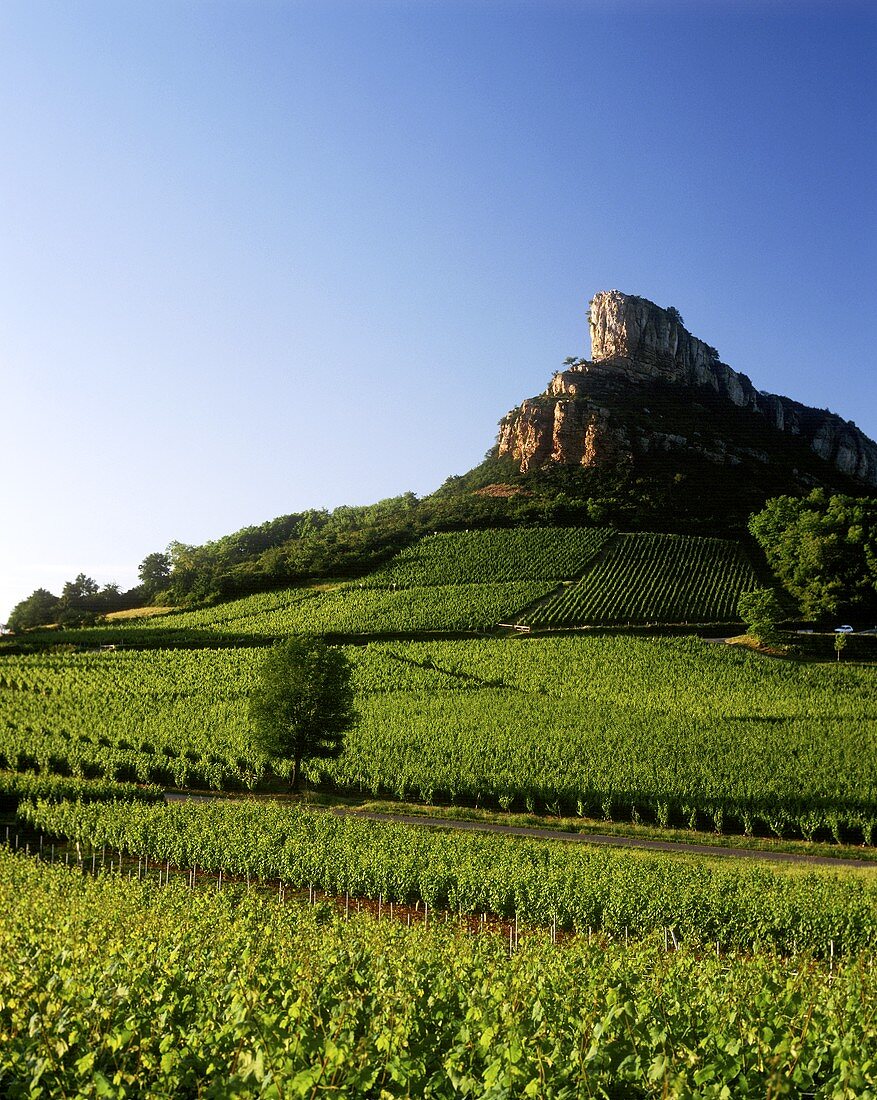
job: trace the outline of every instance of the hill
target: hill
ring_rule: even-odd
[[[192,605],[278,589],[315,579],[363,577],[430,533],[520,527],[565,528],[608,527],[627,532],[646,531],[748,540],[748,518],[778,496],[804,497],[815,489],[859,498],[877,487],[877,446],[853,424],[832,413],[757,390],[748,378],[720,361],[716,350],[688,332],[675,308],[663,309],[645,299],[610,291],[595,295],[589,313],[593,360],[569,358],[541,395],[528,399],[501,420],[497,442],[482,463],[462,476],[453,476],[425,499],[408,493],[368,506],[294,512],[198,546],[176,542],[141,563],[142,587],[122,594],[111,585],[102,591],[84,574],[67,584],[60,600],[41,588],[13,613],[23,627],[58,621],[68,626],[150,601],[167,604]]]

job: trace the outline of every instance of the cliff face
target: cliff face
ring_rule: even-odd
[[[688,333],[675,310],[664,310],[648,300],[612,291],[598,293],[591,303],[589,318],[593,360],[579,360],[554,376],[545,392],[508,414],[499,425],[499,455],[512,455],[523,472],[553,464],[588,466],[634,461],[636,457],[659,451],[681,450],[715,463],[738,465],[751,461],[769,463],[784,435],[792,458],[804,448],[829,464],[832,469],[864,486],[877,487],[877,445],[851,423],[827,411],[810,408],[788,398],[756,390],[749,378],[721,362],[715,349]],[[653,416],[649,406],[658,400],[663,412]],[[811,474],[801,480],[802,488],[819,480]],[[724,407],[736,411],[731,418],[721,415]]]

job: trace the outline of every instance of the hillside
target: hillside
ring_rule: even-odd
[[[62,638],[65,643],[90,648],[100,644],[152,648],[161,646],[259,644],[293,634],[310,633],[350,639],[382,635],[413,636],[437,632],[465,633],[502,632],[502,624],[513,622],[548,628],[650,623],[670,625],[738,622],[736,604],[742,592],[758,587],[764,567],[737,542],[658,533],[620,533],[611,527],[495,529],[438,533],[422,538],[370,574],[343,582],[272,590],[194,610],[180,610],[155,617],[147,607],[141,621],[129,617],[78,630],[35,632],[7,640],[3,648],[53,646]]]

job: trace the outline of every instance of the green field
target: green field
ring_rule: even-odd
[[[874,667],[791,664],[685,638],[584,637],[379,643],[347,648],[353,667],[359,717],[339,759],[309,766],[311,780],[354,792],[671,824],[874,842],[877,813],[877,690]],[[5,725],[0,727],[0,764],[7,768],[182,785],[254,785],[264,773],[267,761],[252,749],[245,708],[261,652],[251,649],[35,655],[0,659],[0,689]]]
[[[129,618],[93,628],[26,634],[20,641],[32,645],[199,645],[272,640],[297,632],[340,636],[484,632],[513,619],[536,627],[556,628],[598,624],[735,622],[739,594],[759,585],[751,564],[739,544],[716,539],[645,533],[624,535],[605,528],[543,529],[539,528],[442,533],[425,538],[396,556],[383,568],[358,580],[264,592],[204,608],[133,620]]]
[[[270,1096],[697,1098],[795,1095],[860,1098],[875,1094],[873,983],[877,882],[871,870],[838,873],[418,828],[247,800],[164,805],[160,787],[258,788],[289,767],[255,750],[246,709],[268,641],[297,633],[334,634],[350,660],[358,715],[338,759],[305,764],[308,779],[325,791],[640,823],[869,844],[877,843],[877,668],[844,663],[797,664],[687,638],[587,632],[563,636],[473,637],[515,617],[536,627],[733,620],[738,594],[758,581],[738,545],[713,539],[619,534],[596,529],[465,532],[427,537],[370,576],[336,585],[271,592],[145,621],[33,637],[34,645],[72,642],[90,649],[0,656],[0,803],[71,868],[0,852],[0,1095],[13,1097],[145,1095]],[[381,912],[395,904],[414,925],[343,916],[345,896]],[[288,893],[316,888],[337,901],[306,907]]]
[[[384,568],[372,574],[365,583],[371,586],[412,588],[437,585],[462,585],[519,581],[561,580],[579,575],[602,547],[617,534],[609,528],[539,528],[441,533],[423,539],[399,554]]]

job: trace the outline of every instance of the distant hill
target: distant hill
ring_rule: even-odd
[[[813,409],[789,398],[757,390],[748,378],[720,361],[717,350],[689,333],[677,311],[615,290],[596,294],[588,313],[593,359],[568,359],[542,394],[524,401],[501,420],[497,445],[486,462],[464,478],[460,487],[479,488],[504,481],[522,491],[567,493],[590,499],[608,497],[644,527],[734,533],[744,530],[746,517],[774,495],[802,495],[817,487],[859,496],[877,488],[877,445],[850,422],[826,410]]]

